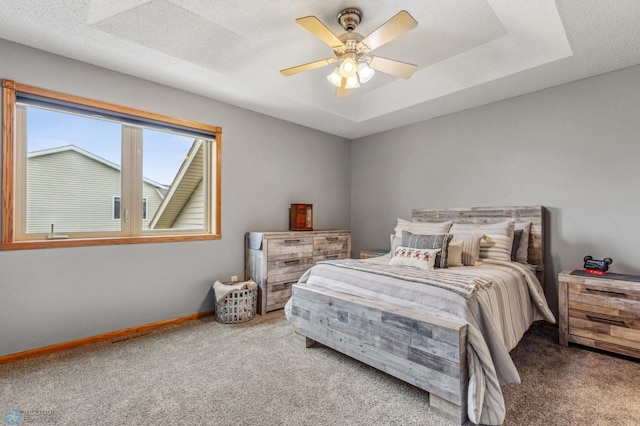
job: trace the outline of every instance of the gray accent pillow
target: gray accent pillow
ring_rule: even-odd
[[[517,229],[515,230],[514,231],[514,235],[511,252],[511,261],[516,261],[516,256],[519,246],[521,238],[523,234],[523,230]]]

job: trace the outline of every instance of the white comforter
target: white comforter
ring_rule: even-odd
[[[505,406],[500,384],[520,383],[520,378],[508,352],[514,348],[533,321],[543,319],[555,323],[555,318],[549,309],[539,282],[528,267],[517,263],[486,260],[482,266],[449,268],[441,270],[418,272],[424,274],[427,281],[432,277],[437,280],[446,275],[459,274],[462,281],[478,283],[462,292],[403,279],[397,275],[399,268],[409,270],[415,276],[417,268],[409,267],[391,267],[392,273],[380,274],[381,266],[388,264],[388,256],[357,261],[345,260],[351,265],[359,265],[354,269],[339,267],[340,261],[321,263],[312,268],[301,277],[300,282],[416,310],[454,319],[462,320],[468,324],[468,369],[469,373],[468,412],[469,419],[474,422],[495,425],[503,423],[505,415]],[[367,272],[363,270],[368,263],[379,272]],[[480,278],[474,281],[471,276]]]

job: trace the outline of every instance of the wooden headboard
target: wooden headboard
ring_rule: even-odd
[[[511,218],[518,222],[531,222],[528,251],[528,263],[536,266],[536,273],[541,283],[543,283],[544,271],[544,218],[542,206],[520,206],[516,207],[481,207],[436,209],[413,209],[411,218],[418,221],[441,222],[450,220],[456,223],[497,223]]]

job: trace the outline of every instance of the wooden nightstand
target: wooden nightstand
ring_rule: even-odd
[[[377,257],[382,256],[390,252],[388,251],[390,250],[377,249],[373,249],[375,250],[366,250],[360,251],[359,256],[360,259],[363,259]]]
[[[559,291],[559,343],[566,346],[571,342],[634,357],[640,358],[640,276],[616,274],[610,273],[602,276],[592,275],[580,270],[561,272],[558,277]]]

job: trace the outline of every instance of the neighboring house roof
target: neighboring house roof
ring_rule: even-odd
[[[28,153],[28,158],[38,157],[48,155],[64,152],[71,151],[75,152],[113,169],[120,171],[122,167],[96,155],[88,151],[82,149],[74,145],[67,145],[65,146],[57,147]],[[161,184],[148,178],[143,177],[143,181],[155,187],[163,198],[169,188],[165,185]]]
[[[191,197],[203,178],[204,154],[205,142],[200,139],[195,139],[191,148],[169,188],[163,201],[156,212],[149,225],[151,229],[158,229],[171,228],[174,223]]]

